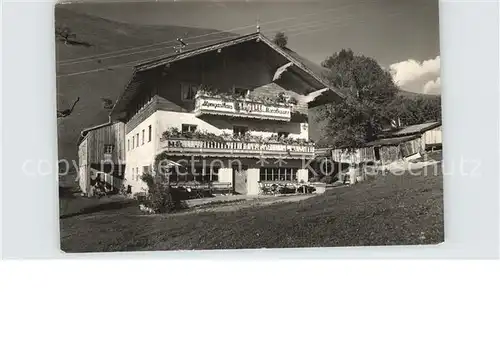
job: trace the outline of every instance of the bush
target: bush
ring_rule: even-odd
[[[286,46],[288,42],[288,37],[282,32],[277,32],[273,40],[274,44],[275,44],[281,48],[287,47]]]
[[[333,177],[328,175],[329,176],[323,176],[325,177],[321,178],[320,182],[328,184],[332,184],[334,181]]]
[[[179,192],[174,190],[169,184],[160,177],[154,177],[150,174],[145,174],[140,178],[148,185],[148,193],[144,196],[138,198],[140,204],[154,213],[168,213],[183,208]]]
[[[314,182],[318,182],[320,181],[320,177],[318,176],[314,176],[310,178],[309,177],[309,182],[314,183]]]

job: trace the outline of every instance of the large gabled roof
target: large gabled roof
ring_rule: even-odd
[[[284,57],[297,68],[311,77],[321,85],[326,88],[340,98],[344,98],[343,94],[335,88],[330,85],[322,76],[322,68],[308,60],[303,58],[293,51],[287,48],[281,48],[259,32],[221,41],[217,43],[178,53],[164,56],[157,59],[145,61],[136,65],[131,78],[123,91],[117,100],[113,109],[110,114],[111,117],[116,111],[122,107],[121,105],[129,96],[133,95],[140,86],[141,82],[139,76],[143,73],[162,66],[198,55],[218,50],[223,48],[240,44],[254,40],[258,40],[266,44],[271,48]]]

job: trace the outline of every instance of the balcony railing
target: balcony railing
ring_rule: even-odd
[[[233,117],[237,117],[261,119],[285,121],[291,121],[292,106],[284,104],[270,103],[266,103],[243,98],[239,99],[230,100],[222,98],[202,95],[197,95],[195,102],[195,116],[208,115],[224,115]]]
[[[264,143],[252,142],[230,141],[222,142],[188,139],[178,139],[171,138],[160,141],[160,151],[164,151],[175,154],[182,155],[188,154],[191,155],[214,156],[235,156],[260,157],[258,156],[272,157],[295,158],[310,157],[314,156],[314,145],[307,145],[276,143]]]

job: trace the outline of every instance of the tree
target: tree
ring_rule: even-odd
[[[374,139],[379,131],[390,122],[384,112],[385,107],[393,100],[398,91],[389,72],[383,70],[374,59],[361,55],[354,55],[353,51],[344,49],[328,57],[321,65],[327,69],[326,77],[331,84],[343,92],[346,97],[341,103],[323,106],[318,112],[318,119],[326,121],[326,138],[331,146],[346,148],[357,148]]]
[[[146,197],[140,198],[139,202],[148,209],[154,213],[164,213],[174,211],[183,207],[184,203],[181,199],[181,193],[173,189],[170,184],[169,175],[172,167],[177,167],[181,165],[172,165],[168,158],[168,152],[164,152],[157,155],[155,159],[152,173],[142,173],[141,180],[145,182],[148,188],[148,191]]]
[[[432,121],[441,121],[441,96],[421,96],[419,95],[414,97],[402,96],[398,96],[386,107],[385,112],[387,116],[397,122],[395,126],[400,127]]]
[[[70,44],[72,39],[76,38],[76,34],[71,31],[68,27],[63,27],[57,26],[55,30],[56,35],[56,39],[62,42],[66,45]]]
[[[79,102],[80,98],[79,96],[74,102],[72,106],[70,108],[62,110],[57,110],[57,118],[63,118],[69,116],[73,111],[77,103]]]
[[[92,46],[90,43],[83,41],[76,40],[76,34],[74,33],[67,27],[56,26],[55,31],[56,40],[62,42],[66,45],[79,46],[83,46],[88,47]],[[57,110],[57,118],[62,118],[67,117],[71,115],[76,105],[79,101],[81,97],[77,97],[77,98],[69,109]]]
[[[282,48],[286,47],[286,46],[288,42],[288,38],[285,34],[285,33],[280,31],[276,33],[274,38],[273,41],[278,47]]]
[[[71,28],[66,27],[56,26],[55,31],[56,40],[62,42],[66,45],[77,46],[91,47],[93,45],[88,42],[76,39],[76,34],[72,32]]]
[[[108,98],[101,98],[101,99],[103,103],[103,108],[107,110],[111,110],[112,109],[114,104],[112,100]]]

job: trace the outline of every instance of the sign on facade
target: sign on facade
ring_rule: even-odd
[[[291,108],[286,106],[271,105],[267,105],[263,103],[242,100],[240,101],[225,101],[221,99],[201,97],[197,99],[195,109],[197,114],[207,113],[224,114],[239,116],[240,115],[244,115],[248,117],[287,120],[291,119]]]

